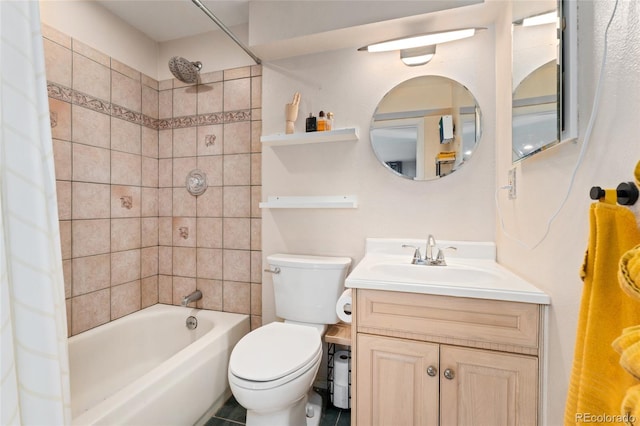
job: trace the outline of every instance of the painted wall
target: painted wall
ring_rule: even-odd
[[[593,186],[614,187],[620,182],[633,180],[633,170],[640,157],[640,147],[636,135],[640,134],[640,122],[636,113],[640,107],[640,86],[637,81],[640,70],[640,3],[636,1],[620,1],[610,30],[608,57],[602,88],[602,95],[589,145],[566,204],[551,227],[547,237],[534,249],[525,248],[539,242],[545,233],[547,222],[565,197],[591,114],[602,58],[604,30],[613,10],[614,1],[578,1],[578,20],[579,70],[578,81],[579,113],[579,142],[562,145],[517,165],[517,200],[509,201],[503,192],[500,196],[501,211],[506,227],[503,231],[498,224],[497,237],[499,261],[551,295],[552,301],[549,320],[549,386],[545,402],[548,406],[547,425],[562,423],[569,375],[572,364],[579,304],[582,288],[578,273],[582,263],[588,236],[589,189]],[[511,167],[509,107],[510,89],[499,84],[497,88],[498,119],[497,128],[497,183],[504,186],[507,181],[507,171]],[[496,56],[498,81],[509,81],[510,71],[509,62],[510,48],[508,18],[503,15],[497,38],[498,42]]]

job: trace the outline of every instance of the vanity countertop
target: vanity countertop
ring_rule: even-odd
[[[458,247],[454,253],[445,249],[447,266],[411,265],[413,249],[401,247],[403,244],[416,245],[423,254],[426,240],[401,239],[367,239],[367,249],[364,257],[346,278],[345,287],[354,288],[416,293],[472,298],[500,300],[550,305],[550,296],[544,292],[499,264],[495,260],[495,244],[483,242],[478,243],[454,241],[437,241],[437,248]]]

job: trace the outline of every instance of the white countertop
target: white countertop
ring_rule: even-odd
[[[454,241],[438,241],[437,246],[442,248],[453,246],[459,248],[454,252],[445,251],[447,266],[411,265],[413,249],[401,247],[404,243],[418,246],[423,254],[426,240],[402,239],[367,239],[367,251],[364,257],[346,278],[345,284],[346,288],[354,288],[429,294],[459,297],[500,300],[540,304],[550,304],[550,296],[527,281],[495,262],[495,244],[485,242],[477,243]],[[458,273],[462,279],[449,279],[447,273]],[[430,277],[427,281],[420,276],[424,274]],[[439,268],[435,270],[426,270],[421,268]],[[452,268],[447,270],[441,268]]]

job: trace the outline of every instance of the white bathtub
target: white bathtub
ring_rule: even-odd
[[[183,425],[204,424],[210,415],[222,405],[230,393],[227,377],[228,361],[234,344],[250,330],[249,316],[245,315],[202,310],[158,304],[75,336],[69,338],[72,418],[72,425]],[[199,324],[195,330],[187,330],[186,320],[191,314],[197,318]]]

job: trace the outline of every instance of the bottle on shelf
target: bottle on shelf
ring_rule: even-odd
[[[333,130],[333,126],[334,114],[331,112],[327,112],[326,115],[326,125],[325,127],[327,131]]]
[[[327,124],[324,111],[320,111],[319,114],[317,121],[317,131],[326,131],[326,124]]]
[[[316,117],[313,116],[313,113],[309,113],[309,117],[306,118],[306,132],[313,132],[317,131],[317,121]]]

